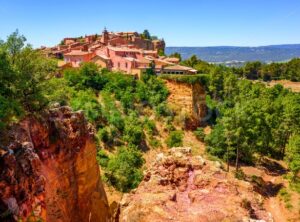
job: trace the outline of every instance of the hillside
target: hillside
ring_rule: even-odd
[[[197,55],[201,59],[210,62],[216,62],[239,61],[254,61],[258,60],[263,62],[280,61],[284,61],[289,60],[295,57],[300,57],[300,44],[293,44],[291,45],[277,45],[254,47],[241,47],[227,46],[205,47],[166,47],[166,54],[170,54],[176,52],[180,53],[183,59],[186,59],[193,55]]]
[[[57,69],[57,61],[24,44],[24,37],[14,32],[0,48],[0,221],[6,222],[27,221],[89,222],[146,221],[158,222],[165,221],[199,221],[208,222],[231,221],[253,221],[298,222],[300,209],[300,94],[285,88],[281,85],[268,85],[261,80],[278,78],[287,80],[300,81],[300,59],[294,59],[287,63],[263,64],[257,62],[249,63],[241,69],[219,66],[202,61],[193,56],[181,64],[195,68],[199,74],[156,74],[153,66],[144,70],[140,76],[99,67],[95,62],[82,62],[78,68]]]

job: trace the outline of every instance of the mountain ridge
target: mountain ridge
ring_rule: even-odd
[[[194,47],[190,46],[172,46],[166,47],[166,54],[168,55],[176,52],[180,53],[183,59],[186,59],[193,55],[197,55],[201,59],[210,62],[217,62],[240,61],[254,61],[258,60],[264,62],[273,62],[286,61],[296,57],[300,57],[300,44],[280,44],[278,45],[254,46],[209,46],[205,47],[197,46]]]

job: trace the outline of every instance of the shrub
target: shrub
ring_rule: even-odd
[[[100,149],[97,153],[96,159],[97,159],[98,164],[102,167],[107,167],[109,161],[109,157],[105,152],[103,149]]]
[[[204,142],[205,136],[204,129],[199,127],[193,132],[196,137],[199,141]]]
[[[158,117],[165,116],[170,116],[171,114],[171,112],[166,103],[161,103],[155,107],[155,113]]]
[[[182,146],[183,132],[181,131],[171,131],[166,141],[167,144],[169,148],[176,147],[178,147]]]
[[[280,198],[282,200],[285,202],[285,207],[290,210],[294,207],[291,204],[291,195],[287,190],[286,188],[282,188],[279,192]]]
[[[107,81],[107,80],[103,74],[99,70],[96,64],[92,63],[85,63],[80,67],[79,71],[78,69],[67,69],[64,73],[64,77],[67,82],[69,86],[84,90],[84,89],[89,88],[97,90],[101,90],[105,85]]]
[[[79,92],[75,94],[75,96],[71,99],[70,104],[73,109],[73,110],[77,111],[78,110],[83,110],[84,113],[88,120],[92,122],[95,122],[100,119],[101,115],[101,107],[93,93],[89,91],[79,91]]]
[[[143,177],[141,168],[144,162],[141,152],[135,147],[120,147],[117,152],[116,155],[111,158],[108,163],[106,170],[105,175],[109,183],[114,186],[118,190],[123,192],[127,192],[132,189],[136,188],[141,181]]]
[[[125,118],[125,125],[123,135],[123,139],[130,144],[139,145],[142,141],[144,138],[144,134],[142,125],[140,121],[136,112],[131,112],[128,117]]]
[[[147,117],[144,122],[144,126],[149,135],[154,135],[156,132],[157,131],[155,123],[153,120],[149,120]]]
[[[150,139],[149,137],[149,142],[150,146],[154,148],[161,147],[161,145],[162,145],[160,141],[155,138],[151,137]]]
[[[97,138],[101,141],[105,143],[109,142],[111,139],[110,132],[109,132],[107,127],[105,127],[100,129],[99,129],[97,133]]]

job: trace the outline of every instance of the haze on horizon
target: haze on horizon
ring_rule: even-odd
[[[295,44],[300,43],[300,31],[299,27],[300,19],[300,0],[211,0],[187,0],[183,1],[177,0],[155,0],[151,1],[125,0],[105,1],[89,0],[83,1],[75,0],[71,1],[49,0],[40,1],[30,0],[0,0],[0,39],[4,39],[17,28],[21,34],[25,35],[29,43],[36,47],[43,45],[50,46],[58,44],[63,37],[73,37],[99,33],[106,27],[110,31],[136,31],[141,32],[145,29],[149,30],[151,34],[165,39],[167,46],[257,46],[283,44]]]

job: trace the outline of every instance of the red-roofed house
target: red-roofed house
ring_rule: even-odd
[[[65,62],[70,63],[71,63],[73,67],[79,67],[79,65],[83,62],[87,62],[91,61],[91,60],[95,55],[95,53],[86,51],[77,50],[73,50],[69,52],[64,54],[64,58]]]
[[[151,60],[147,59],[145,56],[157,57],[157,52],[155,51],[139,49],[135,48],[125,47],[119,47],[107,46],[97,50],[97,55],[100,56],[96,59],[103,67],[104,58],[106,58],[110,60],[110,69],[118,71],[122,71],[128,74],[140,74],[140,71],[145,69],[149,67],[151,62]]]

